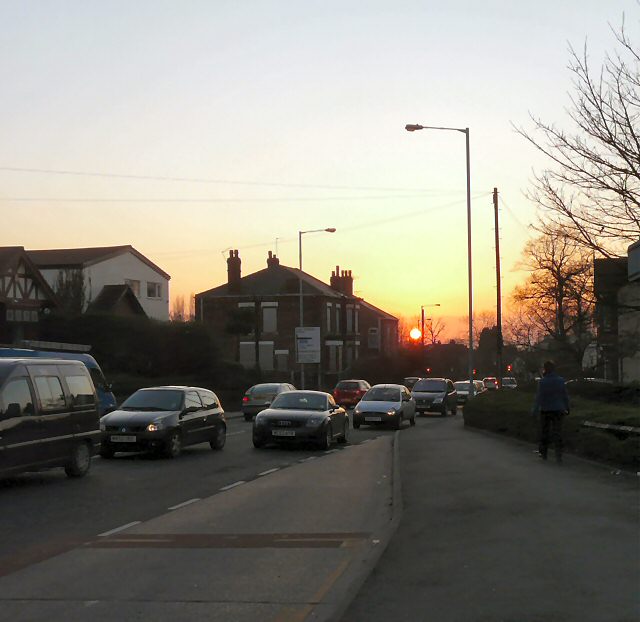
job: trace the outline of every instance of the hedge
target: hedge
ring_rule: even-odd
[[[563,429],[564,446],[568,451],[587,457],[612,463],[627,468],[640,468],[640,435],[628,432],[614,431],[606,431],[582,426],[585,421],[640,428],[640,407],[629,405],[609,404],[580,397],[571,397],[571,413],[565,419]],[[463,413],[465,425],[500,433],[532,443],[537,443],[539,426],[537,417],[532,416],[531,412],[534,399],[534,392],[516,390],[485,391],[465,404]]]

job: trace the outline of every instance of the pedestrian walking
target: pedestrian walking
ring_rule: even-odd
[[[539,433],[539,456],[546,461],[549,446],[552,442],[555,452],[555,456],[558,463],[562,462],[562,451],[563,447],[562,434],[562,427],[563,417],[569,413],[569,400],[564,379],[555,372],[555,363],[549,360],[543,364],[543,375],[539,381],[533,411],[534,416],[539,413],[540,428]]]

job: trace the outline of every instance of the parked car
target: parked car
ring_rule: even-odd
[[[449,412],[454,416],[457,412],[457,392],[451,380],[442,378],[423,378],[415,384],[412,391],[412,395],[416,403],[416,411],[420,413],[433,412],[437,412],[444,416]]]
[[[502,382],[502,387],[505,388],[512,389],[516,389],[517,387],[517,382],[515,378],[513,377],[503,377]]]
[[[407,389],[411,390],[412,388],[419,379],[420,381],[420,377],[407,377],[403,379],[403,384]]]
[[[253,425],[253,446],[259,449],[270,443],[291,442],[299,441],[316,443],[323,449],[328,450],[334,439],[341,443],[347,443],[349,432],[349,419],[345,409],[337,405],[332,395],[318,391],[295,391],[283,392],[276,397],[269,407],[256,415]]]
[[[353,412],[353,426],[355,430],[363,424],[389,424],[399,430],[404,420],[409,420],[411,426],[415,425],[416,406],[415,402],[406,386],[395,384],[379,384],[371,387],[356,406]]]
[[[367,381],[363,380],[343,380],[338,382],[333,391],[333,396],[337,404],[346,407],[353,407],[359,402],[362,397],[371,387]]]
[[[498,381],[496,377],[485,377],[482,382],[486,390],[496,390],[499,388]]]
[[[453,383],[457,393],[457,404],[464,404],[469,399],[470,389],[470,383],[467,379],[466,381],[457,381]],[[477,388],[474,382],[474,396],[477,391]]]
[[[261,411],[269,407],[273,400],[280,394],[289,391],[297,390],[292,384],[286,383],[265,383],[255,385],[248,389],[243,397],[242,406],[245,421],[250,421]]]
[[[50,351],[21,348],[0,348],[0,358],[24,358],[57,359],[76,361],[82,362],[88,370],[97,394],[99,415],[101,416],[115,409],[116,405],[116,399],[111,384],[107,382],[103,373],[97,361],[90,355],[86,353],[79,353],[68,351]]]
[[[4,359],[0,360],[0,476],[53,467],[63,467],[68,477],[82,477],[89,471],[92,457],[96,452],[100,439],[98,404],[96,392],[87,368],[82,362],[47,359]]]
[[[220,400],[212,391],[197,387],[175,386],[161,386],[138,390],[123,402],[118,409],[102,417],[100,421],[102,436],[100,455],[106,459],[112,458],[116,452],[155,451],[171,458],[177,457],[184,446],[208,442],[213,450],[223,449],[226,439],[226,421]]]

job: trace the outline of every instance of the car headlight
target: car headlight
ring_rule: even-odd
[[[161,427],[160,423],[156,422],[149,424],[146,429],[149,432],[157,432]]]
[[[254,420],[254,425],[259,426],[259,425],[263,425],[265,422],[265,418],[263,415],[259,414],[257,414]]]
[[[354,413],[352,414],[359,415],[363,412],[360,409],[356,408],[355,408],[353,412]]]
[[[104,423],[102,422],[100,422],[100,429],[101,431],[105,431],[106,429],[106,427]]]
[[[390,416],[395,416],[397,413],[398,412],[394,409],[392,408],[388,410],[387,413]]]
[[[310,427],[314,427],[318,426],[323,423],[325,417],[321,416],[312,416],[307,419],[306,426]]]

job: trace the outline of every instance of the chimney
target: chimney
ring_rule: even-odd
[[[267,264],[268,268],[278,267],[280,263],[278,258],[271,252],[273,251],[269,251],[268,254]]]
[[[335,271],[332,271],[330,285],[333,289],[347,296],[353,296],[353,279],[351,270],[348,271],[344,270],[340,271],[339,265],[338,267],[337,265]]]
[[[336,270],[331,272],[330,287],[333,289],[337,291],[341,291],[340,284],[340,275],[339,266],[336,266]]]
[[[238,250],[230,250],[227,260],[228,268],[228,280],[229,290],[234,293],[238,293],[240,289],[241,273],[241,260],[238,254]]]

